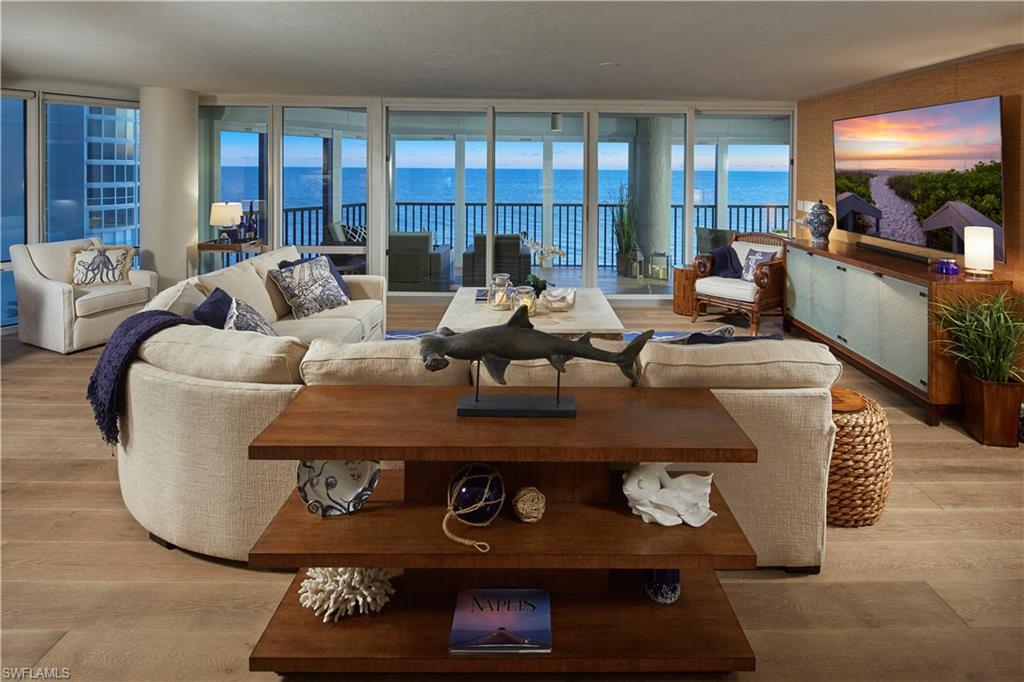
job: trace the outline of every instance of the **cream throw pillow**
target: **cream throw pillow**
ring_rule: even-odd
[[[244,261],[236,265],[199,276],[200,290],[208,296],[218,287],[233,298],[239,298],[245,301],[254,308],[267,320],[271,322],[276,321],[278,317],[275,307],[263,281],[251,263]]]
[[[78,246],[71,250],[71,259],[68,280],[73,286],[86,287],[129,283],[129,274],[135,250],[132,246],[90,246]]]

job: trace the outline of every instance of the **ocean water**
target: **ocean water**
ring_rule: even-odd
[[[752,205],[787,204],[789,196],[789,176],[787,172],[751,171],[730,171],[728,175],[728,203]],[[395,189],[397,202],[455,202],[455,182],[453,169],[401,168],[396,170]],[[496,201],[500,203],[539,203],[543,201],[542,171],[531,169],[497,169],[495,173]],[[284,172],[284,208],[318,206],[322,204],[323,181],[321,168],[285,167]],[[256,197],[258,177],[256,167],[222,167],[222,201],[244,201]],[[581,170],[557,169],[553,171],[553,199],[555,203],[582,203],[584,177]],[[342,171],[342,203],[363,203],[366,199],[366,169],[345,167]],[[621,186],[628,181],[626,170],[603,170],[598,175],[599,203],[616,203]],[[715,171],[697,171],[694,176],[695,204],[715,204]],[[483,203],[486,199],[486,173],[484,169],[466,169],[466,201]],[[683,171],[674,171],[672,204],[683,204]]]

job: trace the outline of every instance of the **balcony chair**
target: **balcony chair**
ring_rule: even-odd
[[[452,258],[450,245],[433,246],[433,233],[429,231],[390,232],[388,248],[388,279],[390,288],[406,291],[447,291],[450,285],[451,277]]]
[[[19,319],[18,334],[21,342],[65,354],[106,343],[114,329],[124,320],[141,309],[157,293],[157,273],[143,270],[129,270],[129,283],[86,287],[78,287],[68,283],[72,248],[103,245],[97,238],[11,246],[10,251],[13,266]]]
[[[508,273],[512,282],[517,285],[524,285],[531,271],[531,250],[521,234],[494,235],[495,256],[493,271],[497,273]],[[486,277],[486,234],[475,234],[472,247],[463,253],[463,282],[465,286],[484,286]]]
[[[757,336],[759,329],[759,317],[764,311],[782,307],[785,295],[785,241],[779,236],[762,233],[738,233],[733,235],[729,243],[737,255],[741,266],[751,248],[766,251],[774,250],[776,254],[772,260],[757,265],[752,283],[738,278],[729,278],[712,275],[713,257],[710,253],[698,255],[694,263],[696,277],[694,285],[694,310],[692,321],[696,321],[701,314],[707,314],[707,305],[712,304],[743,314],[749,318],[751,336]]]
[[[367,230],[365,225],[357,225],[351,226],[340,221],[336,221],[325,226],[321,246],[367,247]],[[341,274],[366,274],[366,254],[347,254],[326,254],[334,264]]]

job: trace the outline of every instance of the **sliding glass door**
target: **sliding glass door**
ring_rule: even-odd
[[[671,267],[684,262],[685,203],[683,197],[685,185],[685,116],[678,114],[610,114],[600,113],[597,170],[598,211],[597,218],[597,283],[606,294],[671,294]]]
[[[580,113],[512,113],[498,112],[495,116],[495,140],[494,272],[509,273],[514,284],[524,284],[531,272],[548,282],[549,286],[570,287],[583,286],[584,192],[584,116]],[[479,225],[475,249],[483,248],[485,225]]]
[[[486,232],[487,118],[484,111],[449,112],[433,111],[388,111],[388,157],[390,161],[389,233],[387,243],[387,265],[390,290],[410,292],[450,292],[465,284],[469,286],[482,286],[486,270],[486,253],[478,251],[476,235]]]
[[[695,224],[698,250],[702,252],[727,241],[734,232],[770,232],[787,233],[790,215],[791,119],[789,115],[753,115],[749,116],[698,114],[695,121],[695,194],[700,193],[699,201],[695,201]]]
[[[282,167],[282,243],[296,245],[301,253],[328,255],[343,274],[365,274],[367,267],[367,115],[365,108],[285,107],[283,112]]]
[[[26,145],[27,101],[19,97],[3,96],[0,106],[0,326],[17,324],[18,320],[16,295],[10,251],[12,245],[25,243],[27,238]]]
[[[247,221],[255,221],[257,236],[265,241],[269,239],[267,215],[268,171],[268,108],[243,106],[200,106],[198,127],[200,172],[199,215],[199,240],[204,241],[219,239],[221,229],[228,226],[210,224],[213,203],[239,203]],[[235,263],[239,258],[250,257],[253,253],[204,253],[200,267],[203,272]]]

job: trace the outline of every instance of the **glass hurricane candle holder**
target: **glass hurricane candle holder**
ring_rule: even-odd
[[[536,311],[537,300],[535,290],[530,286],[519,286],[512,291],[511,304],[512,310],[515,311],[524,305],[528,310],[528,315],[532,316]]]
[[[509,290],[510,286],[510,275],[506,273],[496,273],[492,275],[491,282],[489,286],[487,300],[489,309],[498,311],[511,309],[511,298]]]

